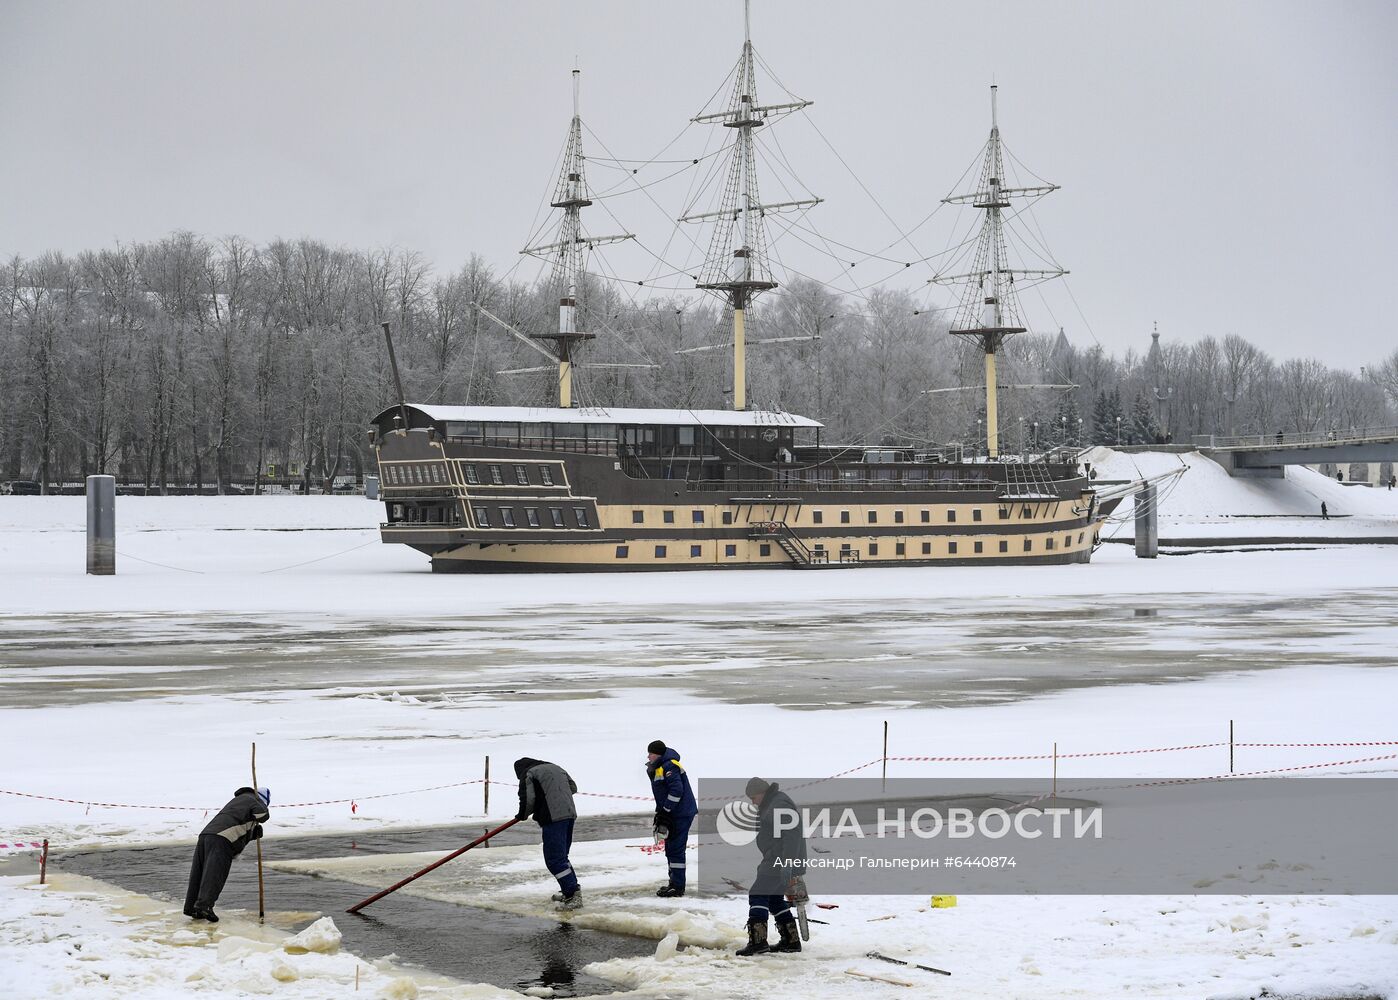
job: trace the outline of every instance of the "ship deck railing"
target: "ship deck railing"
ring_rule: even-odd
[[[556,437],[543,438],[539,437],[477,437],[449,436],[446,440],[451,444],[539,451],[546,451],[605,456],[617,456],[618,446],[616,440],[599,440],[578,438]]]
[[[994,493],[1003,490],[1005,483],[985,479],[967,480],[930,479],[926,480],[850,479],[808,481],[775,478],[768,480],[734,480],[712,479],[690,480],[686,482],[686,488],[699,492],[752,492],[761,497],[762,493],[776,490],[826,493],[831,492],[979,492]],[[772,502],[771,498],[764,498],[758,502]]]

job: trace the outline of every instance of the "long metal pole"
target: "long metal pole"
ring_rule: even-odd
[[[265,891],[262,848],[261,839],[256,840],[257,852],[258,878],[259,918],[260,923],[265,922]],[[251,766],[254,794],[257,795],[256,750],[256,745],[253,741],[252,748]]]
[[[365,907],[392,893],[459,856],[469,850],[485,842],[519,822],[519,819],[513,818],[493,830],[488,831],[466,845],[454,851],[410,876],[348,908],[346,913],[356,913]]]

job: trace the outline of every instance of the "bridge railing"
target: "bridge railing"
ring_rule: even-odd
[[[1222,449],[1295,448],[1334,445],[1351,445],[1398,439],[1398,426],[1336,428],[1306,432],[1289,432],[1279,431],[1271,434],[1223,435],[1195,435],[1192,440],[1196,446],[1209,449]]]

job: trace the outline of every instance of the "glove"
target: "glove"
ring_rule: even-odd
[[[523,821],[528,818],[528,814],[522,812],[513,817],[517,821]]]
[[[255,841],[262,839],[264,832],[261,824],[256,824],[251,831],[251,840]]]
[[[673,819],[671,815],[663,810],[657,810],[654,821],[654,828],[658,833],[668,837],[673,827]]]

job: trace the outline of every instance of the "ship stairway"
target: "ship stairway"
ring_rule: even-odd
[[[753,522],[748,536],[753,539],[775,541],[792,561],[793,568],[804,569],[829,568],[832,566],[824,550],[815,551],[805,544],[784,521]]]

